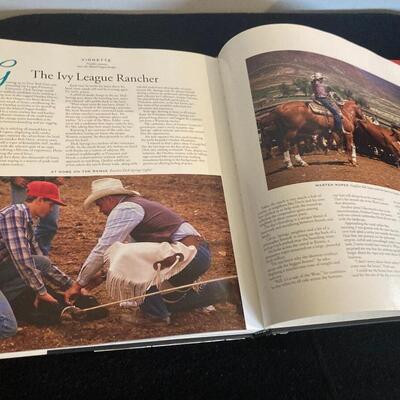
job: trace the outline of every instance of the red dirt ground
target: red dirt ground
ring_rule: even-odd
[[[42,328],[28,325],[21,325],[17,336],[0,341],[0,353],[9,352],[99,344],[182,334],[240,329],[244,329],[244,320],[232,304],[218,304],[213,312],[199,310],[173,315],[170,326],[145,320],[134,310],[112,306],[108,318],[90,322],[64,321],[58,326]],[[208,279],[231,275],[236,273],[222,186],[220,177],[211,176],[176,175],[149,175],[145,176],[127,176],[119,177],[128,188],[139,191],[143,196],[160,202],[173,209],[191,223],[209,242],[213,256],[211,268],[203,278]],[[69,206],[62,208],[58,232],[54,240],[50,257],[61,269],[75,278],[81,265],[90,252],[102,232],[106,218],[98,212],[96,208],[84,212],[82,206],[84,200],[90,192],[90,184],[94,177],[75,177],[66,180],[65,185],[61,187],[62,196]],[[10,203],[9,188],[7,183],[0,182],[0,207]],[[111,301],[106,292],[104,284],[92,292],[102,304]]]
[[[307,154],[301,157],[309,164],[309,167],[295,167],[289,170],[284,167],[283,156],[278,156],[264,161],[264,167],[267,178],[268,190],[279,187],[296,183],[318,181],[336,180],[341,181],[350,181],[371,184],[393,189],[400,190],[400,169],[377,159],[373,159],[363,156],[357,155],[358,167],[354,167],[347,163],[347,154],[340,154],[335,151],[330,151],[328,155],[322,154]]]

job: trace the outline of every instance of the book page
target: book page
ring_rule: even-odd
[[[111,345],[116,343],[184,337],[235,335],[257,331],[263,326],[257,295],[246,286],[254,287],[246,233],[243,227],[240,192],[235,179],[235,168],[229,143],[220,146],[228,128],[217,61],[207,56],[173,51],[81,47],[10,41],[2,40],[0,66],[1,182],[0,208],[14,212],[15,204],[30,210],[35,224],[31,230],[28,220],[26,234],[32,231],[41,249],[67,278],[58,272],[50,273],[50,282],[56,286],[72,278],[101,304],[118,303],[107,306],[107,315],[94,322],[82,322],[70,316],[40,341],[41,330],[18,320],[22,333],[0,341],[0,352],[8,355],[15,352],[78,346]],[[132,260],[121,276],[120,263],[106,253],[117,241],[123,246],[173,243],[163,260],[155,260],[146,273]],[[66,208],[53,203],[52,209],[37,209],[35,204],[41,193],[37,181],[57,186]],[[38,274],[30,275],[22,261],[17,269],[31,288],[41,292],[48,282]],[[19,295],[0,271],[0,290],[15,311],[14,301]],[[168,294],[161,294],[152,302],[153,292],[167,290]],[[134,246],[131,251],[145,251],[146,246]],[[174,263],[169,259],[174,253],[182,255]],[[120,213],[129,213],[118,222],[116,210]],[[4,244],[1,254],[12,251]],[[242,301],[236,283],[239,276]],[[149,254],[150,260],[157,254],[155,250]],[[15,272],[15,266],[7,264],[7,268]],[[7,260],[0,258],[0,269]]]
[[[254,28],[235,37],[221,51],[219,58],[227,99],[230,124],[252,245],[266,326],[277,327],[361,319],[400,314],[400,277],[399,260],[400,232],[400,186],[399,182],[400,140],[400,76],[398,66],[340,38],[310,28],[285,24]],[[322,105],[309,106],[313,99],[313,83],[323,81],[325,91],[339,98],[333,112],[340,117],[335,126],[334,116]]]

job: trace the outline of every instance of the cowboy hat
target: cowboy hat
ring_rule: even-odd
[[[313,80],[317,80],[325,78],[324,77],[322,73],[318,72],[317,72],[315,73],[311,76],[312,81]]]
[[[113,195],[140,195],[140,193],[135,191],[129,190],[123,187],[121,180],[113,178],[103,178],[92,181],[91,188],[91,193],[84,202],[84,208],[86,209],[90,207],[95,201],[106,196]]]

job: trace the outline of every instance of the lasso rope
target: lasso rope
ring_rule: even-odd
[[[66,311],[71,310],[82,312],[92,311],[93,310],[103,308],[114,305],[129,301],[134,301],[143,298],[153,296],[159,294],[171,293],[177,290],[188,288],[204,284],[225,280],[233,279],[237,279],[237,275],[227,276],[229,277],[216,278],[204,281],[198,282],[162,290],[138,296],[105,304],[101,304],[101,305],[85,309],[81,309],[75,306],[68,306],[63,309],[60,316],[61,318]]]

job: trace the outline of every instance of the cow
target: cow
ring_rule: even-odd
[[[368,120],[359,121],[354,134],[354,138],[358,149],[364,150],[364,152],[378,156],[381,158],[386,158],[393,161],[398,168],[400,167],[400,142],[396,134],[396,130],[391,129],[380,125],[376,125]]]

